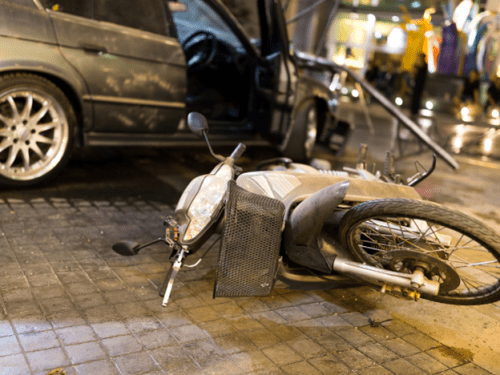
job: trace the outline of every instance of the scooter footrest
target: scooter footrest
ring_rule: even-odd
[[[278,200],[249,192],[238,186],[234,181],[230,181],[228,198],[225,210],[226,220],[215,278],[214,297],[230,297],[265,296],[269,294],[273,288],[277,271],[283,220],[285,209],[284,204]]]

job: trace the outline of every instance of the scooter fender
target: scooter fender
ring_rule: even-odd
[[[328,273],[332,272],[332,267],[322,254],[316,241],[325,221],[342,201],[346,195],[350,182],[344,181],[326,187],[310,196],[300,203],[291,214],[286,226],[284,234],[284,240],[285,250],[288,256],[291,260],[304,266]]]

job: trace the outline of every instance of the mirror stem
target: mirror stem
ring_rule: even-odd
[[[213,151],[209,141],[208,138],[206,131],[203,131],[203,134],[205,138],[207,144],[210,152],[212,156],[216,158],[216,159],[220,161],[224,161],[227,159],[221,155],[215,154],[214,151]]]

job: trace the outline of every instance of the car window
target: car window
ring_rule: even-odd
[[[100,0],[94,0],[94,18],[100,21],[104,21],[129,27],[166,36],[166,23],[162,6],[160,0],[122,0],[118,1]]]
[[[78,1],[72,0],[41,0],[42,5],[47,9],[49,9],[87,18],[92,18],[92,4],[93,0],[82,0]]]
[[[241,48],[242,44],[230,28],[218,14],[207,4],[200,0],[193,0],[184,2],[172,1],[168,2],[175,24],[179,40],[181,44],[190,36],[196,32],[201,30],[210,32],[216,35],[218,39],[221,39],[236,48]]]

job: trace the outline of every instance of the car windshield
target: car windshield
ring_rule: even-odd
[[[182,4],[185,6],[179,6],[179,2],[168,2],[171,9],[179,40],[182,44],[188,37],[201,30],[215,34],[217,38],[223,40],[237,49],[242,48],[242,44],[233,32],[220,16],[207,4],[200,0],[194,0]]]

